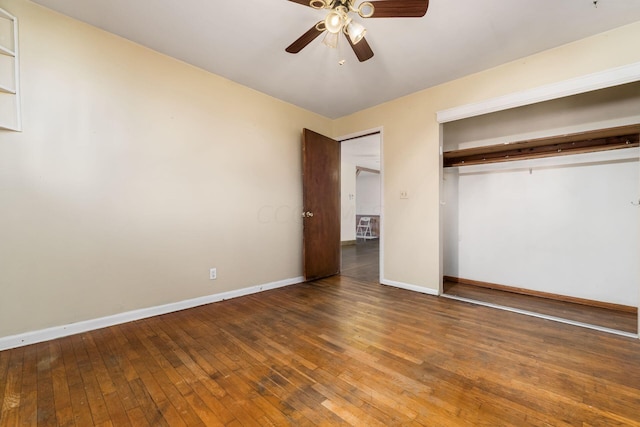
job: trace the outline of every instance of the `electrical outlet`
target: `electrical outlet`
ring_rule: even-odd
[[[210,271],[210,280],[215,280],[217,277],[217,269],[215,268],[211,268]]]

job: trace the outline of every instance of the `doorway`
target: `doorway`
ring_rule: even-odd
[[[341,139],[341,233],[342,261],[341,274],[356,279],[374,282],[379,282],[381,276],[380,267],[381,262],[380,243],[382,236],[382,184],[381,151],[381,132],[374,132],[369,134]]]

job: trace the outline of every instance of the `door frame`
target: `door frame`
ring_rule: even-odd
[[[380,211],[379,236],[379,284],[383,283],[385,275],[384,274],[384,254],[385,218],[384,209],[385,205],[384,198],[384,135],[383,126],[373,128],[339,136],[334,138],[336,140],[341,143],[346,140],[353,139],[373,134],[379,134],[380,140],[380,204],[381,202]]]

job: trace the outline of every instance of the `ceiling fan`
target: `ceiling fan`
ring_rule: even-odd
[[[359,61],[363,62],[374,56],[373,52],[364,37],[366,33],[366,28],[352,19],[349,14],[353,12],[364,18],[421,17],[425,15],[429,5],[429,0],[390,0],[362,1],[357,8],[353,5],[357,0],[288,0],[296,3],[318,9],[328,9],[329,12],[324,20],[320,21],[285,49],[288,52],[294,54],[299,52],[320,35],[326,31],[323,43],[330,47],[336,47],[340,33],[344,33]]]

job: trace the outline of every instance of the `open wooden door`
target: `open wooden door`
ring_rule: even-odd
[[[303,163],[303,224],[304,272],[305,280],[312,280],[337,274],[340,272],[341,251],[340,238],[340,143],[332,139],[304,128],[302,141]]]

